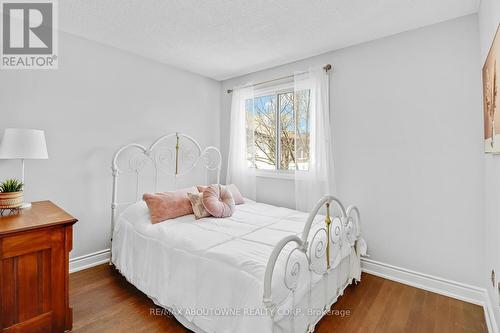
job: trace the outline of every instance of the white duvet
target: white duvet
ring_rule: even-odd
[[[161,306],[170,309],[186,326],[201,332],[273,332],[273,320],[266,312],[263,302],[263,289],[264,275],[268,259],[276,243],[284,237],[291,234],[301,235],[307,217],[306,213],[254,202],[238,205],[233,216],[229,218],[207,218],[195,220],[193,214],[151,225],[147,205],[142,201],[129,206],[119,217],[114,230],[112,254],[114,264],[127,279]],[[293,297],[283,285],[284,255],[278,261],[273,280],[273,300],[282,302],[283,307],[290,307],[306,297],[310,286],[318,282],[320,277],[309,272],[304,261],[298,290]],[[347,244],[333,249],[332,263],[334,267],[351,254],[353,248]],[[313,224],[310,235],[323,225],[323,217],[318,216]],[[352,260],[345,267],[349,270],[360,263]],[[343,272],[347,279],[353,276],[351,272]],[[293,249],[291,244],[285,252]]]

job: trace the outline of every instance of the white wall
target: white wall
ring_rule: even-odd
[[[255,82],[285,75],[314,66],[333,65],[331,96],[334,125],[336,172],[339,197],[347,204],[357,204],[361,210],[364,237],[368,240],[371,259],[474,285],[481,285],[483,222],[483,161],[480,58],[477,15],[469,16],[325,54],[287,65],[229,80],[223,82],[221,122],[221,142],[226,156],[229,128],[230,96],[225,93],[226,89],[251,81]],[[293,207],[293,184],[283,180],[260,179],[258,183],[258,199]]]
[[[492,284],[489,278],[491,270],[495,270],[498,277],[500,273],[500,172],[500,156],[484,155],[484,162],[485,218],[485,266],[482,272],[489,295],[493,305],[495,315],[498,325],[500,325],[500,306],[499,291]],[[481,54],[481,66],[483,65],[494,37],[495,33],[500,22],[500,1],[496,0],[482,0],[479,12],[479,23]],[[497,278],[497,284],[499,279]]]
[[[188,133],[204,144],[215,145],[219,144],[218,116],[220,108],[220,83],[206,78],[151,61],[135,55],[66,34],[61,32],[59,41],[60,55],[59,69],[51,71],[0,71],[0,132],[9,127],[38,128],[45,129],[50,160],[26,161],[27,183],[26,194],[28,200],[52,200],[79,219],[74,229],[74,249],[70,256],[74,257],[109,248],[109,240],[111,191],[111,157],[115,150],[124,144],[136,141],[148,145],[160,135],[177,131]],[[9,177],[20,177],[19,162],[0,160],[0,180]]]
[[[135,141],[146,144],[161,134],[176,131],[191,133],[202,143],[220,145],[226,158],[228,145],[230,96],[224,90],[242,83],[264,80],[328,63],[334,66],[332,77],[332,110],[334,119],[336,172],[339,196],[347,204],[354,203],[360,207],[363,219],[364,235],[368,241],[372,259],[475,285],[485,285],[485,266],[482,261],[484,233],[489,237],[485,245],[498,254],[498,226],[500,190],[499,158],[487,158],[483,156],[479,40],[476,15],[455,20],[363,44],[233,79],[220,83],[93,42],[62,33],[60,37],[60,69],[53,71],[0,71],[0,131],[7,127],[41,128],[46,130],[50,160],[27,162],[27,200],[52,200],[80,219],[75,228],[74,257],[108,248],[111,186],[110,159],[115,149],[124,143]],[[258,184],[259,200],[294,207],[293,184],[284,180],[261,178]],[[483,0],[480,18],[482,55],[488,49],[500,10],[493,0]],[[19,176],[18,161],[0,161],[0,179]],[[500,275],[500,263],[497,255],[488,259]],[[486,196],[486,229],[483,230],[483,196]],[[483,190],[483,176],[494,180]]]

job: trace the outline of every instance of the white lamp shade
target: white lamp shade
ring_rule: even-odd
[[[0,159],[48,159],[48,155],[44,131],[31,129],[23,129],[7,128],[4,133],[2,140],[0,143]]]

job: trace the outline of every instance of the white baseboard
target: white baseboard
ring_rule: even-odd
[[[493,304],[491,300],[487,291],[485,291],[485,304],[483,305],[485,312],[485,317],[488,328],[489,333],[498,333],[498,326],[495,318]]]
[[[69,264],[69,273],[73,273],[99,265],[105,263],[109,262],[110,258],[110,249],[106,249],[99,251],[78,257],[70,259]]]
[[[483,306],[484,302],[485,289],[446,279],[395,266],[383,263],[366,258],[362,258],[362,267],[364,272],[408,285],[433,292],[461,300]]]
[[[415,287],[464,301],[482,306],[484,308],[486,324],[490,333],[498,333],[498,327],[494,317],[492,305],[487,292],[484,288],[474,286],[439,277],[418,272],[408,269],[387,264],[366,258],[362,258],[362,270],[367,273]]]

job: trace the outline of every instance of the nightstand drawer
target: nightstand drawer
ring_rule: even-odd
[[[16,235],[6,237],[1,240],[0,258],[4,259],[9,257],[18,256],[28,253],[50,248],[52,242],[51,237],[59,238],[61,234],[60,230],[58,231],[51,229],[46,230],[27,232]]]

